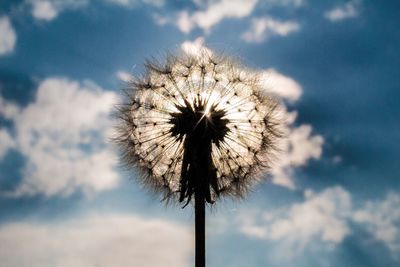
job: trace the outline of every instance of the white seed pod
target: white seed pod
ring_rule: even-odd
[[[225,57],[212,54],[205,50],[196,55],[168,56],[165,65],[147,61],[145,75],[130,82],[126,91],[128,101],[118,109],[120,123],[118,128],[119,134],[115,141],[121,146],[123,160],[127,166],[137,168],[141,173],[139,179],[144,185],[157,192],[161,192],[166,200],[175,198],[181,202],[185,199],[189,204],[192,194],[201,187],[207,201],[212,204],[219,196],[234,196],[243,197],[251,186],[263,178],[263,174],[269,167],[276,151],[275,143],[280,137],[280,115],[278,102],[265,95],[256,73]]]

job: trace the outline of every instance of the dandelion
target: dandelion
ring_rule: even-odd
[[[196,55],[187,55],[169,56],[164,64],[149,60],[145,66],[146,71],[143,77],[133,79],[126,90],[128,100],[118,111],[120,118],[119,135],[116,140],[122,149],[124,161],[128,167],[139,169],[141,174],[139,179],[143,185],[156,192],[161,193],[166,201],[176,200],[186,207],[194,197],[196,228],[196,267],[205,266],[205,239],[204,235],[205,207],[206,202],[211,204],[223,196],[244,197],[251,186],[263,178],[262,174],[270,167],[271,160],[276,150],[275,144],[280,135],[279,129],[280,121],[277,101],[265,95],[255,72],[245,68],[227,57],[216,55],[205,49]]]

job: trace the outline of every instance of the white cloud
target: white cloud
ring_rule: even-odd
[[[365,202],[361,208],[353,208],[351,194],[340,186],[334,186],[326,189],[319,194],[306,189],[304,201],[270,211],[265,211],[261,209],[252,209],[240,210],[236,219],[237,225],[234,229],[238,228],[241,233],[249,237],[267,241],[274,241],[284,246],[285,256],[294,256],[303,252],[305,248],[310,247],[317,241],[327,244],[327,248],[340,244],[345,238],[351,234],[351,225],[357,225],[365,228],[372,238],[384,244],[392,253],[394,259],[399,261],[400,243],[400,195],[396,193],[388,193],[385,199]],[[219,229],[228,228],[232,219],[225,219]]]
[[[182,32],[187,33],[191,32],[194,28],[199,28],[207,33],[210,32],[213,27],[225,19],[232,18],[240,19],[251,15],[258,3],[271,7],[276,6],[294,7],[294,8],[302,6],[305,2],[302,0],[270,0],[266,1],[250,0],[228,0],[206,1],[200,1],[194,0],[193,2],[196,4],[197,10],[193,12],[190,12],[186,10],[181,10],[175,19],[167,18],[159,15],[153,16],[158,25],[163,25],[167,23],[174,23]],[[258,19],[254,19],[251,28],[243,35],[243,39],[250,42],[260,42],[266,38],[267,34],[271,34],[285,36],[292,32],[299,30],[299,25],[297,22],[289,21],[281,21],[270,18],[262,18]]]
[[[341,6],[332,9],[324,13],[325,18],[331,21],[332,22],[336,22],[351,18],[357,17],[358,15],[358,9],[362,1],[358,0],[352,0]]]
[[[269,0],[265,1],[266,4],[272,6],[286,6],[297,7],[295,8],[300,7],[304,5],[306,1],[304,0]]]
[[[162,7],[165,3],[165,1],[163,0],[105,0],[106,2],[124,7],[130,8],[135,6],[141,3],[154,6],[157,7]]]
[[[0,244],[3,244],[0,254],[0,261],[3,266],[28,266],[32,267],[47,266],[59,267],[64,266],[86,267],[97,266],[129,266],[152,267],[170,266],[181,267],[188,266],[192,250],[192,240],[190,231],[183,226],[163,220],[151,220],[130,215],[102,215],[98,214],[64,221],[57,223],[47,223],[47,224],[31,222],[8,223],[0,225]]]
[[[290,112],[283,110],[284,116],[286,119],[286,124],[283,130],[285,138],[279,143],[280,152],[272,167],[271,172],[273,177],[272,182],[279,185],[292,189],[296,188],[293,176],[293,170],[297,167],[304,166],[312,159],[319,159],[322,154],[322,148],[324,141],[323,136],[312,134],[312,126],[305,124],[298,126],[293,126],[297,116],[297,112]],[[271,68],[264,71],[260,72],[260,78],[267,93],[272,94],[284,100],[291,102],[299,100],[303,90],[300,84],[290,77],[282,74]]]
[[[322,151],[321,145],[323,144],[323,138],[320,136],[311,136],[312,128],[310,125],[302,125],[293,129],[292,129],[289,135],[289,143],[287,144],[289,152],[286,165],[297,166],[304,166],[310,158],[318,159],[321,155]]]
[[[343,160],[341,156],[337,155],[335,155],[332,159],[332,163],[334,164],[338,164],[342,162]]]
[[[143,0],[144,5],[145,4],[150,5],[157,7],[162,7],[165,3],[165,1],[163,0]]]
[[[135,0],[106,0],[106,2],[113,4],[119,5],[125,7],[129,7],[135,4],[137,4],[137,1]]]
[[[90,0],[28,0],[24,0],[31,8],[31,13],[34,18],[39,20],[50,21],[58,17],[60,13],[66,10],[71,10],[80,8],[85,7],[90,3]],[[102,0],[105,2],[127,8],[135,7],[141,3],[157,7],[161,7],[165,4],[164,0]]]
[[[0,128],[0,159],[1,161],[6,154],[9,149],[13,148],[15,144],[13,139],[10,135],[9,132],[4,129]]]
[[[17,116],[20,111],[19,107],[16,104],[9,101],[4,100],[0,94],[0,115],[4,118],[5,118],[9,120]]]
[[[7,153],[9,149],[11,149],[15,147],[15,140],[5,128],[0,128],[0,160],[4,159],[3,158]],[[15,104],[4,100],[0,94],[0,117],[9,120],[16,116],[17,115],[19,111],[19,107]]]
[[[67,9],[74,9],[86,6],[89,2],[89,0],[66,0],[62,1],[56,0],[26,0],[29,5],[31,6],[32,10],[31,9],[32,16],[36,19],[41,20],[50,21],[56,18],[59,14],[61,12]]]
[[[11,113],[16,135],[15,140],[16,147],[26,158],[27,163],[23,170],[23,181],[12,195],[25,195],[42,194],[49,196],[58,194],[63,195],[68,195],[78,190],[82,190],[86,195],[115,187],[118,182],[118,175],[114,168],[117,163],[117,158],[111,150],[108,143],[109,133],[111,126],[109,114],[116,99],[116,93],[105,91],[90,82],[82,84],[62,78],[49,78],[40,83],[37,90],[35,101],[25,107],[21,108],[19,113]]]
[[[377,240],[383,242],[393,253],[393,255],[398,255],[400,252],[400,195],[396,193],[389,193],[384,200],[378,201],[370,201],[365,204],[363,208],[355,212],[353,216],[354,221],[366,226],[367,231]]]
[[[58,14],[59,10],[57,10],[53,3],[49,1],[33,1],[32,4],[32,15],[37,19],[45,20],[49,21],[55,18]]]
[[[156,13],[152,15],[152,17],[156,24],[162,26],[167,24],[171,22],[169,18],[165,16],[164,16]]]
[[[0,55],[4,55],[13,52],[15,45],[17,37],[16,33],[11,23],[9,18],[7,16],[3,16],[1,17],[0,18]]]
[[[212,55],[213,52],[204,45],[205,40],[204,39],[203,37],[199,37],[192,41],[186,41],[181,44],[181,48],[186,54],[191,55],[197,56],[201,56],[204,52],[210,54],[208,55]]]
[[[241,38],[247,42],[252,42],[259,43],[269,38],[270,35],[286,36],[291,33],[298,31],[300,27],[299,23],[292,21],[283,21],[274,19],[270,17],[263,17],[261,18],[256,18],[252,19],[251,25],[249,29],[241,35]]]
[[[324,141],[323,137],[319,135],[312,135],[312,125],[303,124],[299,126],[292,126],[297,114],[296,112],[286,113],[287,124],[284,128],[284,133],[285,137],[279,145],[281,151],[271,170],[271,172],[273,177],[272,182],[279,185],[292,189],[296,188],[293,175],[294,169],[301,166],[305,166],[312,159],[319,159],[322,154],[322,148]]]
[[[291,102],[298,101],[303,91],[301,85],[292,78],[284,75],[272,68],[266,70],[261,72],[260,77],[261,81],[262,81],[266,91]]]
[[[176,20],[176,24],[182,32],[187,33],[197,27],[200,28],[206,32],[210,32],[211,28],[220,22],[224,19],[229,18],[241,18],[249,16],[252,12],[257,4],[257,0],[250,0],[246,1],[240,0],[222,0],[218,1],[211,1],[207,2],[207,5],[204,10],[200,10],[190,13],[187,11],[181,11],[178,15]]]
[[[340,186],[329,188],[320,193],[315,193],[311,191],[307,191],[303,202],[294,204],[291,207],[271,212],[267,212],[260,210],[255,210],[251,212],[246,211],[240,214],[240,231],[247,236],[259,239],[268,240],[279,241],[284,243],[288,246],[288,250],[296,253],[301,253],[312,241],[317,240],[327,244],[340,244],[350,232],[347,218],[348,218],[351,211],[352,203],[350,194]]]
[[[186,11],[182,11],[179,13],[178,14],[176,22],[177,27],[183,32],[185,33],[189,33],[192,29],[194,27],[194,23],[193,23],[191,18],[188,12]]]
[[[116,75],[119,80],[123,82],[130,82],[128,81],[132,80],[132,75],[129,73],[125,71],[121,70],[117,72]]]

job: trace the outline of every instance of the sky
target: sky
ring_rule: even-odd
[[[154,57],[162,60],[169,53],[194,53],[206,49],[234,57],[261,74],[264,91],[282,100],[287,118],[281,154],[263,183],[258,184],[245,200],[223,199],[207,209],[207,266],[297,266],[364,266],[400,266],[400,185],[399,138],[400,60],[399,1],[356,0],[332,1],[294,0],[215,0],[211,1],[121,0],[3,0],[0,4],[0,261],[2,266],[175,266],[179,267],[192,266],[194,258],[194,213],[191,205],[185,208],[160,202],[160,197],[145,190],[135,180],[136,173],[121,168],[116,147],[110,141],[116,120],[110,115],[122,96],[121,90],[132,76],[141,76],[145,59]]]

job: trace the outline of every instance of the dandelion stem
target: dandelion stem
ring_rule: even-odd
[[[226,58],[215,55],[205,50],[196,55],[191,55],[180,57],[169,57],[165,66],[150,62],[145,66],[146,70],[144,77],[134,79],[127,91],[129,99],[118,111],[121,120],[116,141],[122,147],[122,155],[128,167],[137,167],[141,172],[139,180],[154,191],[163,193],[166,200],[174,199],[184,204],[182,208],[191,203],[194,195],[195,217],[195,267],[205,267],[205,210],[206,202],[212,204],[222,196],[243,197],[253,183],[259,180],[263,171],[267,169],[276,149],[275,144],[280,137],[279,127],[281,121],[276,102],[263,94],[263,83],[257,79],[257,75]]]
[[[205,199],[204,194],[201,189],[195,192],[195,267],[205,267]]]

